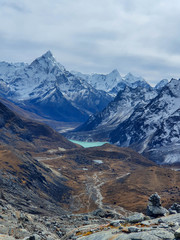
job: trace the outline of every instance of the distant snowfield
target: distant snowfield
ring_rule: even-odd
[[[90,142],[78,141],[69,139],[69,141],[73,142],[74,143],[78,144],[84,147],[85,148],[96,147],[101,146],[109,142]]]

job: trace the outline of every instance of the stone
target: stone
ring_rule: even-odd
[[[168,210],[161,206],[160,196],[156,193],[154,194],[153,194],[150,196],[147,208],[147,215],[153,217],[165,216],[168,212]]]
[[[132,226],[130,227],[128,227],[128,229],[129,233],[136,232],[140,231],[139,230],[139,228]]]
[[[158,237],[159,239],[164,240],[174,240],[174,234],[166,230],[158,229],[157,228],[153,234],[154,235]]]
[[[175,210],[169,209],[169,213],[172,214],[177,214],[177,211]]]
[[[154,194],[152,194],[149,198],[149,205],[156,206],[157,207],[161,206],[160,196],[156,193]]]
[[[31,235],[30,237],[23,239],[26,240],[41,240],[41,237],[39,235],[35,234]]]
[[[83,216],[82,219],[84,221],[88,221],[89,220],[88,216]]]
[[[97,216],[103,218],[114,218],[115,219],[119,218],[119,215],[111,211],[107,210],[100,209],[96,209],[93,213],[94,216]]]
[[[118,220],[116,221],[112,221],[110,224],[110,226],[116,227],[120,226],[120,222]]]
[[[161,206],[158,207],[154,206],[148,206],[147,209],[147,215],[152,216],[150,217],[154,217],[165,216],[168,212],[168,210]]]
[[[180,228],[179,228],[175,231],[174,235],[176,240],[177,239],[180,239]]]
[[[20,239],[24,238],[29,236],[31,234],[25,229],[17,229],[15,234],[15,238]]]
[[[0,225],[0,233],[3,234],[8,234],[9,230],[9,227],[2,225]]]
[[[158,218],[158,223],[164,223],[163,219],[161,217],[159,220]]]
[[[169,212],[176,211],[176,213],[180,213],[180,204],[176,203],[175,203],[170,207]]]
[[[136,223],[144,221],[145,217],[144,214],[140,213],[136,213],[136,214],[129,216],[126,220],[130,223]]]

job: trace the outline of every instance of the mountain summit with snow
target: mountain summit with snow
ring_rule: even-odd
[[[0,92],[2,96],[16,103],[21,107],[34,112],[42,117],[44,117],[59,121],[80,122],[84,122],[88,117],[88,116],[101,110],[112,100],[112,97],[104,91],[98,90],[91,86],[88,82],[81,78],[74,75],[66,70],[64,66],[58,63],[50,51],[49,51],[44,54],[33,61],[30,65],[26,64],[19,66],[6,63],[0,63],[0,70],[4,69],[0,74]]]
[[[95,88],[98,90],[102,90],[108,93],[112,96],[115,97],[120,90],[124,90],[126,86],[133,88],[135,88],[139,86],[141,86],[145,87],[149,89],[152,88],[142,77],[137,77],[135,76],[131,73],[129,73],[123,77],[121,77],[121,76],[117,69],[114,69],[113,71],[108,74],[91,74],[91,75],[79,73],[80,72],[71,72],[73,73],[77,76],[82,78],[85,80]]]
[[[163,163],[169,163],[180,162],[180,152],[179,148],[180,144],[180,80],[172,79],[160,92],[160,93],[145,106],[142,108],[136,108],[131,116],[123,122],[118,125],[118,127],[111,132],[110,137],[111,142],[119,145],[120,146],[130,146],[147,156],[156,161]]]
[[[36,68],[40,71],[45,71],[47,73],[53,73],[57,74],[57,72],[61,71],[61,73],[65,71],[65,70],[64,66],[57,62],[53,55],[51,51],[48,51],[40,57],[34,60],[30,65],[30,67],[35,68]]]

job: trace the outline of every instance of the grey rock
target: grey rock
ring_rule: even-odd
[[[175,203],[170,207],[169,212],[177,211],[176,212],[176,213],[180,213],[180,204],[176,203]]]
[[[15,238],[20,239],[24,238],[29,236],[31,234],[25,229],[18,229],[17,231],[16,229]]]
[[[168,231],[162,230],[157,229],[155,233],[154,231],[154,235],[158,237],[163,240],[173,240],[174,238],[174,234]]]
[[[41,240],[41,237],[39,235],[35,234],[33,234],[33,235],[25,239],[26,240]]]
[[[89,217],[87,216],[83,216],[82,219],[84,221],[88,221],[89,219]]]
[[[132,226],[130,227],[128,227],[128,229],[129,233],[138,232],[139,230],[139,228]]]
[[[180,228],[179,228],[175,231],[174,235],[176,239],[180,239]]]
[[[153,217],[165,216],[168,212],[168,210],[161,206],[160,196],[156,193],[154,194],[153,194],[150,196],[147,208],[147,215]]]
[[[113,221],[110,223],[110,227],[111,226],[117,227],[120,226],[120,222],[117,220],[118,221]]]
[[[147,215],[154,217],[165,216],[168,212],[168,210],[161,206],[157,207],[158,206],[148,206],[147,209]]]
[[[9,231],[9,227],[8,226],[0,225],[0,233],[3,234],[8,234]]]
[[[172,214],[177,214],[177,211],[175,210],[169,209],[169,213]]]
[[[161,225],[160,223],[160,228],[169,228],[169,225],[162,223]]]
[[[158,207],[161,206],[161,202],[160,197],[157,193],[153,194],[149,197],[149,205]]]
[[[119,218],[119,215],[109,210],[100,209],[96,209],[93,213],[94,216],[97,216],[103,218],[112,218],[116,219]]]
[[[158,218],[158,223],[164,223],[163,219],[161,217],[159,220]]]
[[[144,214],[140,213],[136,213],[136,214],[129,216],[126,220],[130,223],[135,223],[142,222],[145,218]]]
[[[61,237],[64,235],[63,232],[59,231],[58,230],[57,234],[60,238]]]

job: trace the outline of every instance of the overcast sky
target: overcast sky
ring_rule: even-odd
[[[89,73],[95,72],[100,73],[107,73],[117,68],[122,76],[129,72],[145,78],[149,83],[153,84],[162,79],[180,78],[180,0],[75,0],[0,0],[0,61],[16,62],[23,61],[29,63],[48,50],[51,50],[56,59],[69,70],[74,70]]]

